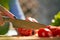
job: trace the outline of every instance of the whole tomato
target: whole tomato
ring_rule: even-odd
[[[49,29],[45,28],[40,28],[38,32],[38,36],[41,37],[51,37],[52,35],[52,33]]]

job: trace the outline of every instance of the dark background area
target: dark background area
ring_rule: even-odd
[[[38,23],[49,25],[50,24],[52,19],[53,19],[55,14],[59,11],[60,11],[60,0],[20,0],[21,6],[26,17],[29,16],[33,17],[34,18],[40,22]]]
[[[48,25],[52,22],[51,21],[56,13],[59,11],[60,11],[60,0],[38,0],[38,1],[40,5],[39,9],[38,10],[40,14],[39,15],[39,19],[37,19],[41,21],[38,21],[44,24]]]

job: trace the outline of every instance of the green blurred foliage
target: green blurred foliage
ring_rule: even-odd
[[[9,0],[0,0],[0,5],[2,5],[3,6],[9,10]]]
[[[60,10],[54,17],[54,22],[51,23],[51,25],[56,26],[60,26]]]

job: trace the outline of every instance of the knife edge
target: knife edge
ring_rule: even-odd
[[[7,21],[12,22],[14,28],[21,28],[32,29],[37,29],[46,27],[46,25],[34,22],[26,21],[27,20],[16,19],[4,18],[3,17],[4,21]]]

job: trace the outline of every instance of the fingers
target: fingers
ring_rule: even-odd
[[[26,21],[29,21],[38,23],[39,22],[35,19],[30,17],[26,17]]]
[[[0,11],[4,13],[3,14],[8,16],[9,18],[14,19],[15,19],[13,14],[7,10],[7,9],[0,5]]]

